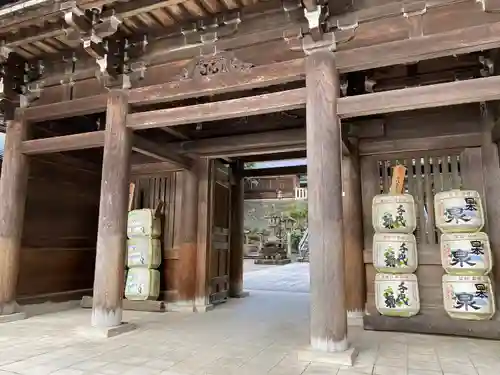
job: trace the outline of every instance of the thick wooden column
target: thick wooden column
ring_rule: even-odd
[[[244,167],[242,162],[236,162],[232,167],[233,183],[231,186],[231,196],[230,233],[230,250],[229,255],[230,259],[229,280],[229,296],[235,298],[240,298],[247,295],[243,292],[243,273],[244,251],[244,186],[242,174]]]
[[[181,205],[175,209],[181,210],[179,255],[178,284],[178,303],[181,305],[189,305],[192,307],[194,303],[196,286],[196,266],[198,211],[198,179],[196,175],[193,171],[185,171],[177,173],[179,179],[181,179],[180,184],[181,189],[178,203]]]
[[[92,316],[92,325],[101,328],[109,328],[119,326],[122,321],[122,301],[124,290],[124,272],[126,244],[127,208],[129,189],[130,160],[131,148],[131,132],[126,127],[126,118],[128,111],[128,103],[126,93],[119,90],[114,90],[109,92],[106,116],[106,128],[104,148],[98,230]]]
[[[352,154],[343,158],[342,165],[343,191],[344,191],[343,204],[344,239],[345,261],[345,284],[349,286],[346,290],[346,307],[347,311],[355,316],[364,312],[365,308],[366,295],[365,288],[365,270],[363,258],[363,250],[364,240],[363,236],[361,182],[358,154]]]
[[[500,159],[497,145],[492,140],[492,132],[496,121],[492,104],[481,104],[482,126],[482,131],[483,135],[481,149],[482,169],[482,173],[484,181],[484,194],[483,201],[486,205],[485,210],[486,212],[487,226],[484,230],[488,232],[493,258],[493,267],[492,282],[497,286],[496,290],[497,302],[500,297],[500,291],[498,287],[500,284],[500,229],[500,203]]]
[[[311,317],[311,345],[313,349],[324,351],[344,351],[348,349],[347,332],[347,320],[345,302],[343,214],[342,209],[342,179],[341,172],[342,156],[340,123],[337,113],[337,101],[340,89],[334,54],[326,49],[313,50],[306,58],[307,124],[308,217],[310,241]]]
[[[29,166],[28,157],[21,153],[21,142],[26,139],[27,129],[27,122],[20,116],[16,116],[14,120],[8,121],[0,182],[0,315],[8,315],[16,312],[16,289],[19,270],[19,261],[23,228]]]
[[[203,158],[196,161],[195,165],[195,169],[198,179],[198,196],[197,217],[198,221],[197,230],[196,274],[195,303],[195,311],[200,312],[206,312],[211,306],[208,293],[208,272],[212,233],[212,213],[213,191],[213,160]]]

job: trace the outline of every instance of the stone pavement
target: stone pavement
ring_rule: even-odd
[[[125,319],[138,325],[136,331],[109,339],[90,339],[79,331],[90,324],[90,310],[79,309],[33,317],[26,320],[0,325],[0,375],[15,374],[40,375],[114,375],[284,375],[361,375],[365,374],[392,375],[498,375],[500,367],[500,342],[395,333],[365,332],[356,327],[350,331],[350,338],[361,351],[354,368],[340,368],[314,363],[298,362],[297,349],[306,348],[308,340],[308,294],[255,291],[248,298],[229,302],[206,314],[125,312]]]
[[[350,327],[349,338],[361,351],[353,368],[343,368],[317,363],[300,362],[297,357],[298,350],[307,348],[309,320],[309,295],[305,293],[275,292],[253,290],[248,298],[230,301],[205,314],[125,312],[124,319],[137,325],[136,331],[109,339],[91,339],[81,332],[90,325],[90,310],[78,309],[32,317],[26,320],[0,325],[0,375],[16,374],[37,375],[222,375],[466,375],[498,375],[500,371],[500,342],[398,333],[364,331],[358,327]],[[295,268],[275,267],[277,273],[292,272]]]
[[[309,263],[293,263],[282,266],[265,266],[253,265],[253,260],[245,260],[244,288],[248,290],[260,290],[275,291],[290,292],[309,293]]]

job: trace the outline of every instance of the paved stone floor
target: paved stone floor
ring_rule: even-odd
[[[362,331],[358,326],[349,331],[350,339],[361,351],[353,368],[343,368],[316,363],[299,362],[296,351],[307,347],[308,329],[309,295],[305,293],[275,292],[252,290],[249,298],[230,301],[205,314],[125,312],[124,320],[137,324],[137,330],[111,339],[91,339],[83,333],[90,323],[90,310],[78,309],[32,317],[26,320],[0,325],[0,375],[14,374],[43,375],[47,374],[64,375],[287,375],[498,375],[500,371],[500,342],[432,336]]]
[[[252,259],[247,259],[245,262],[244,285],[245,289],[252,290],[258,290],[277,291],[290,292],[309,293],[309,263],[293,263],[281,266],[268,266],[254,265]]]

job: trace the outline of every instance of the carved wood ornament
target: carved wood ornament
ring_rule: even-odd
[[[232,54],[227,52],[221,52],[214,55],[208,55],[200,56],[191,61],[189,65],[184,69],[180,77],[181,80],[188,79],[195,79],[215,75],[220,73],[239,72],[248,72],[254,65],[250,63],[247,63],[240,60]]]

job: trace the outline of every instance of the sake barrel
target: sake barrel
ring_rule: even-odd
[[[442,266],[448,274],[478,276],[487,275],[492,270],[492,257],[489,238],[487,234],[482,232],[474,233],[448,233],[442,234],[440,242]]]
[[[158,299],[160,288],[160,273],[158,270],[145,268],[132,268],[128,270],[125,291],[125,297],[129,300],[154,300]]]
[[[388,233],[376,233],[373,238],[373,264],[378,272],[389,273],[413,273],[416,269],[418,264],[416,241],[414,234],[400,234],[396,233],[392,234]]]
[[[375,277],[375,296],[376,308],[382,315],[398,317],[410,317],[416,315],[420,309],[420,305],[417,276],[413,274],[391,274],[377,273]]]
[[[131,268],[135,267],[158,268],[161,263],[161,245],[160,240],[149,237],[134,237],[127,240],[127,267]]]
[[[488,320],[492,318],[495,312],[495,304],[494,295],[490,278],[487,276],[468,276],[448,275],[444,274],[442,279],[443,289],[444,307],[449,316],[456,319],[473,320]]]
[[[141,236],[144,236],[156,238],[161,235],[161,219],[154,217],[154,210],[150,209],[136,209],[138,210],[133,210],[128,213],[127,230],[127,236],[130,238]]]
[[[477,232],[481,230],[484,225],[484,213],[479,192],[471,190],[449,190],[451,191],[440,192],[435,195],[435,219],[436,227],[444,233],[469,232]]]
[[[372,203],[372,221],[375,231],[379,233],[413,233],[416,228],[416,222],[415,205],[413,197],[408,194],[392,195],[383,194],[374,196]]]

